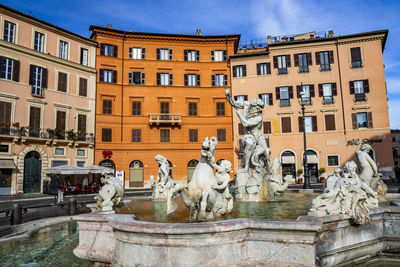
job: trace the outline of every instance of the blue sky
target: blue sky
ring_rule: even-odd
[[[107,0],[80,0],[55,1],[51,0],[6,0],[1,3],[66,29],[87,37],[91,36],[88,29],[91,24],[105,26],[109,23],[116,29],[137,31],[169,33],[194,34],[196,29],[200,28],[203,34],[216,34],[239,33],[242,41],[259,38],[264,38],[268,35],[284,35],[316,31],[324,31],[333,30],[336,35],[342,35],[384,29],[389,29],[389,34],[384,53],[385,72],[389,99],[389,109],[391,128],[400,130],[400,50],[398,46],[400,42],[400,1],[392,0],[314,0],[306,1],[284,0],[252,0],[242,1],[232,0],[228,1],[214,0],[188,0],[184,1],[176,0]]]

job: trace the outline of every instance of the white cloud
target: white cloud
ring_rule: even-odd
[[[394,94],[400,95],[400,78],[396,77],[386,77],[387,89],[389,95]]]

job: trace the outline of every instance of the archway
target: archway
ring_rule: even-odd
[[[187,165],[187,181],[188,183],[191,179],[194,171],[198,163],[198,160],[192,159],[194,160],[190,160]]]
[[[284,177],[287,175],[291,175],[294,177],[296,177],[296,160],[294,152],[290,151],[291,150],[287,150],[281,153],[281,163],[282,173],[282,177]]]
[[[316,183],[318,182],[319,172],[319,162],[317,152],[313,151],[315,150],[308,149],[306,153],[308,166],[310,177],[310,182],[314,182]]]
[[[28,153],[27,153],[24,159],[24,167],[23,192],[26,193],[40,193],[41,191],[41,179],[42,163],[41,154],[36,151],[32,151]]]
[[[129,187],[143,187],[144,183],[144,169],[143,164],[142,162],[138,160],[135,160],[131,162],[129,169]]]

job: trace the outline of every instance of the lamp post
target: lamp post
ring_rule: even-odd
[[[306,94],[305,92],[305,88],[304,87],[300,93],[301,97],[301,106],[303,121],[303,133],[304,151],[303,155],[304,173],[304,180],[303,189],[312,189],[310,184],[309,167],[308,169],[307,157],[306,138],[306,130],[305,119],[305,115],[304,98]]]

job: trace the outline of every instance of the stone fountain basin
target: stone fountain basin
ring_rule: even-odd
[[[363,226],[352,225],[349,217],[344,215],[336,215],[320,217],[306,216],[301,216],[296,220],[289,221],[246,219],[237,219],[199,223],[160,223],[140,221],[135,220],[133,215],[92,213],[72,217],[78,222],[79,238],[79,245],[73,252],[78,257],[98,262],[112,263],[113,266],[271,266],[332,266],[340,264],[350,265],[362,263],[375,257],[378,253],[387,251],[400,250],[400,207],[386,206],[371,211],[371,222]]]

